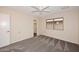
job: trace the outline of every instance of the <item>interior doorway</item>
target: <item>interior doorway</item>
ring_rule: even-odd
[[[34,20],[34,25],[33,23],[34,27],[34,33],[33,34],[35,38],[37,35],[37,22],[38,21]]]

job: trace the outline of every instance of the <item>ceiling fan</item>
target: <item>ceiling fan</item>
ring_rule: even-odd
[[[44,12],[49,13],[51,11],[47,11],[45,10],[49,8],[49,6],[33,6],[31,7],[35,9],[36,10],[31,12],[37,13],[37,12],[41,14]]]

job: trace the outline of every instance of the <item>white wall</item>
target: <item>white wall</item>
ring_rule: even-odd
[[[13,10],[6,8],[4,8],[0,7],[0,13],[2,13],[7,14],[11,16],[11,43],[12,43],[23,40],[29,38],[33,37],[33,20],[34,18],[33,17],[23,13]]]
[[[42,26],[41,21],[42,19],[38,17],[37,20],[37,35],[41,35],[41,30],[42,32],[41,28]]]
[[[41,26],[40,24],[41,28],[41,33],[40,31],[41,35],[44,35],[56,38],[67,41],[74,43],[75,43],[79,44],[79,10],[72,10],[74,9],[70,10],[64,11],[57,13],[56,13],[43,17],[41,21]],[[46,19],[57,18],[59,17],[64,17],[64,31],[56,30],[47,30],[46,27]]]

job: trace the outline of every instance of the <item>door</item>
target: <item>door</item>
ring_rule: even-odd
[[[10,44],[10,16],[5,14],[0,14],[0,47],[3,47]]]

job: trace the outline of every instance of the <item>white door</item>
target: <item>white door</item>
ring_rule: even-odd
[[[6,46],[10,44],[10,16],[5,14],[0,14],[0,47],[2,47]]]

